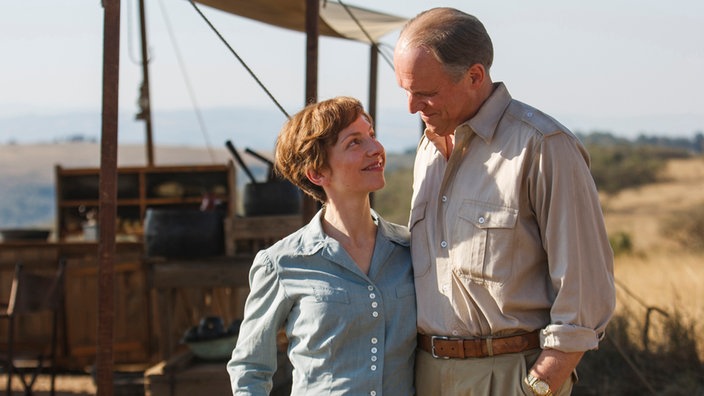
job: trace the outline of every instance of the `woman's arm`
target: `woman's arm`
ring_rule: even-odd
[[[256,255],[250,271],[250,292],[245,305],[244,319],[241,326],[236,348],[233,351],[231,359],[227,364],[227,368],[230,378],[233,395],[268,395],[272,387],[272,377],[277,367],[277,332],[283,325],[290,310],[291,306],[284,293],[276,266],[270,259],[264,250]]]

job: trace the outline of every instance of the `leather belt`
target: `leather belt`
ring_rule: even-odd
[[[430,336],[422,334],[418,334],[417,342],[419,347],[429,353],[435,358],[442,358],[446,359],[453,358],[461,359],[468,358],[478,358],[511,353],[516,353],[540,347],[539,338],[539,330],[533,331],[535,332],[512,336],[492,338],[483,338],[469,339],[441,336]]]

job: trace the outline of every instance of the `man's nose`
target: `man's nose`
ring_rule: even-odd
[[[415,113],[422,110],[425,106],[425,102],[422,100],[411,94],[409,94],[408,97],[408,109],[411,114]]]

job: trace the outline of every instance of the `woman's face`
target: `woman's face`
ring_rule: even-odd
[[[337,196],[349,196],[356,193],[363,195],[383,188],[385,184],[384,174],[385,158],[385,149],[376,138],[376,134],[368,120],[360,115],[355,121],[339,133],[337,141],[333,146],[328,148],[328,166],[319,173],[325,181],[321,184],[330,198]]]

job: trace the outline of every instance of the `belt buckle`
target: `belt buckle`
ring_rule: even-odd
[[[435,343],[436,340],[449,341],[457,341],[462,339],[459,337],[439,336],[433,335],[435,336],[431,336],[431,353],[432,357],[436,359],[441,359],[448,360],[451,358],[448,356],[440,356],[436,354]]]

